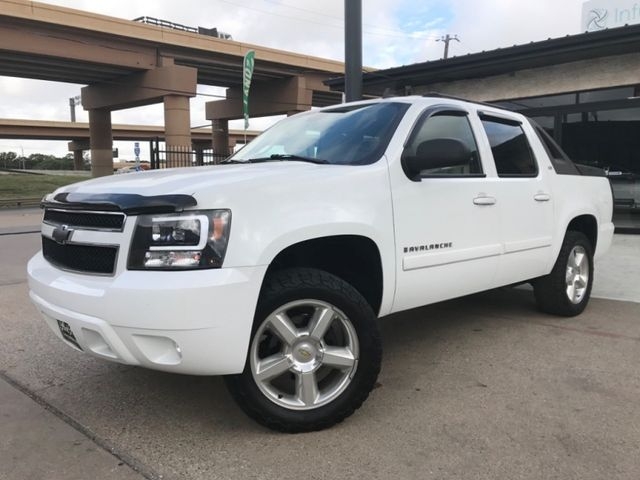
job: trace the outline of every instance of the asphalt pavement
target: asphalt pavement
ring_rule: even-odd
[[[629,302],[594,297],[584,315],[569,320],[537,313],[530,290],[500,289],[395,315],[380,321],[384,344],[383,366],[378,385],[362,408],[343,423],[326,431],[288,436],[265,430],[244,416],[227,393],[220,378],[180,376],[109,363],[73,351],[53,336],[29,301],[24,269],[26,261],[39,247],[38,233],[17,233],[14,223],[27,232],[39,224],[38,211],[0,212],[0,448],[0,479],[151,478],[182,479],[462,479],[637,479],[640,468],[640,380],[637,371],[640,358],[640,299],[625,284],[638,285],[640,237],[617,236],[611,260],[599,267],[594,295],[633,300]],[[620,278],[619,268],[625,269],[626,281]]]

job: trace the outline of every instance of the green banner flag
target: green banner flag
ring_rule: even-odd
[[[244,129],[247,130],[249,126],[249,92],[255,61],[255,51],[251,50],[245,54],[243,62],[243,105],[244,125]]]

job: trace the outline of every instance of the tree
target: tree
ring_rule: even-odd
[[[18,155],[14,152],[0,152],[0,165],[3,168],[16,168],[18,163],[17,161]]]
[[[13,169],[56,170],[74,170],[73,152],[62,157],[57,157],[52,155],[37,153],[29,155],[29,157],[20,157],[14,152],[0,152],[0,168]],[[85,169],[91,168],[87,166],[85,160]]]

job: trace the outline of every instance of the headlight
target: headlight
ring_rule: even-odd
[[[128,270],[186,270],[206,268],[220,268],[223,262],[229,237],[231,214],[230,210],[204,210],[202,211],[191,211],[175,214],[140,215],[137,220],[128,260]]]

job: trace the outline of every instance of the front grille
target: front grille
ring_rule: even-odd
[[[114,274],[118,250],[118,247],[112,246],[102,246],[67,244],[59,244],[53,240],[43,236],[42,241],[43,255],[49,262],[64,269],[85,273],[107,274],[109,275]]]
[[[90,212],[80,212],[64,210],[50,209],[45,209],[43,222],[56,225],[66,225],[80,228],[102,230],[121,231],[123,227],[125,216],[123,213]]]

